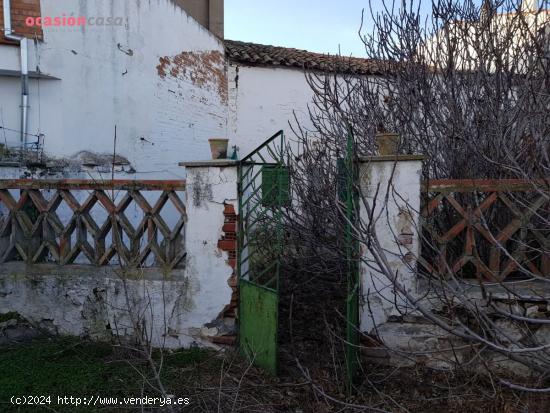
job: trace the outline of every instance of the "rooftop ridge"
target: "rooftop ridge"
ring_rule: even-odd
[[[256,43],[231,40],[225,40],[226,55],[230,60],[255,66],[277,66],[344,73],[360,75],[373,75],[382,73],[384,70],[384,62],[375,60],[348,56],[335,55],[313,52],[301,49],[269,45],[265,45]]]

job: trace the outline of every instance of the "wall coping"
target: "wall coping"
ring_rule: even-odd
[[[384,162],[391,161],[395,162],[408,161],[422,161],[427,158],[425,155],[411,154],[405,155],[382,155],[374,156],[360,157],[359,160],[360,163],[377,162]]]
[[[21,261],[10,261],[2,263],[0,267],[0,279],[7,276],[16,278],[21,277],[25,278],[34,277],[40,278],[51,277],[60,277],[70,279],[77,277],[86,277],[94,279],[111,279],[120,280],[123,278],[130,281],[138,281],[142,280],[153,281],[183,281],[185,276],[185,268],[175,268],[165,272],[161,267],[129,268],[124,268],[116,264],[108,266],[98,266],[86,264],[77,264],[61,265],[54,263],[43,263],[27,264]],[[121,271],[127,271],[127,277],[122,277]]]
[[[239,162],[238,160],[228,159],[218,159],[214,160],[191,161],[181,162],[177,164],[187,168],[200,167],[220,167],[237,166]]]
[[[218,159],[214,160],[187,161],[178,163],[178,165],[186,168],[201,167],[220,167],[237,166],[239,162],[238,160],[228,159]],[[358,158],[360,163],[373,162],[402,161],[422,161],[427,157],[423,155],[385,155],[383,156],[371,156]]]
[[[22,165],[18,162],[12,161],[0,161],[0,167],[19,167]]]

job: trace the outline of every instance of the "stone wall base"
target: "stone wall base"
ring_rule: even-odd
[[[470,370],[483,373],[491,372],[508,375],[527,377],[535,373],[522,364],[510,359],[503,354],[492,350],[482,348],[481,344],[468,342],[443,330],[421,317],[409,317],[404,321],[383,323],[379,326],[369,335],[363,338],[362,355],[372,362],[397,367],[408,367],[423,366],[436,369],[452,370],[459,367],[463,370]],[[543,325],[533,334],[542,342],[548,342],[550,338],[550,325]],[[498,326],[509,337],[517,337],[517,330],[513,325],[507,326]]]
[[[224,326],[224,320],[208,319],[206,314],[197,312],[196,294],[200,287],[196,280],[183,275],[182,270],[177,270],[165,277],[156,270],[129,274],[124,279],[111,270],[82,266],[65,267],[53,266],[43,266],[31,269],[22,263],[6,263],[0,274],[0,314],[15,312],[39,330],[50,334],[69,335],[108,341],[122,342],[135,341],[135,320],[140,320],[141,330],[145,332],[154,347],[176,348],[197,345],[217,347],[213,342],[212,335],[234,335],[234,325]],[[215,332],[210,325],[217,321]],[[217,307],[215,314],[223,309]]]

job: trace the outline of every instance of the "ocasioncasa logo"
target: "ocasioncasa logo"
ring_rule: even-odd
[[[26,17],[25,22],[26,26],[31,27],[63,27],[86,26],[122,26],[127,22],[128,18],[110,16],[106,17],[100,16],[68,16],[63,14],[60,16],[50,16],[36,17],[30,16]]]

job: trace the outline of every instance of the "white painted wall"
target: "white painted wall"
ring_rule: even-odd
[[[400,283],[411,293],[416,292],[416,259],[419,253],[420,242],[419,229],[420,193],[422,160],[379,160],[375,158],[369,162],[362,163],[360,169],[360,179],[361,191],[370,206],[375,206],[373,215],[374,225],[380,244],[385,252],[390,266]],[[390,316],[412,311],[412,309],[400,295],[396,295],[391,283],[373,262],[372,255],[362,243],[362,261],[360,267],[362,298],[362,308],[360,312],[360,327],[362,332],[369,333],[376,326],[386,322]],[[369,216],[364,204],[360,202],[360,219],[366,226],[369,222]]]
[[[308,112],[308,104],[312,103],[313,93],[306,80],[304,72],[300,69],[268,67],[257,67],[245,66],[232,62],[229,66],[228,74],[229,88],[229,127],[228,136],[230,140],[230,145],[236,145],[240,148],[239,155],[242,158],[279,130],[284,130],[288,140],[293,140],[293,134],[289,127],[289,121],[294,122],[293,110],[305,130],[312,128]]]
[[[37,70],[61,80],[32,79],[30,83],[30,106],[29,133],[44,133],[47,154],[69,158],[81,150],[112,154],[114,126],[118,128],[117,152],[128,158],[137,171],[136,178],[171,178],[184,176],[184,170],[176,165],[178,161],[209,158],[208,138],[227,136],[226,78],[219,73],[225,73],[224,49],[222,43],[170,0],[41,0],[42,16],[68,16],[125,17],[124,27],[44,27],[44,41],[30,47],[30,70]],[[0,126],[20,130],[20,83],[17,77],[0,76]],[[0,70],[19,70],[18,46],[0,45]],[[196,59],[187,59],[175,70],[174,57],[183,52],[194,52]],[[12,145],[19,142],[19,133],[0,131],[0,143],[6,139]],[[160,76],[157,67],[162,56],[171,59],[165,68],[166,77]]]
[[[183,278],[181,274],[176,274],[176,279],[131,279],[124,282],[110,271],[58,267],[58,271],[41,271],[37,268],[33,271],[18,263],[9,263],[0,270],[0,313],[16,312],[34,325],[55,334],[71,335],[107,339],[117,336],[121,339],[130,338],[134,330],[130,314],[143,314],[154,345],[160,347],[176,348],[194,343],[205,343],[200,336],[201,316],[209,316],[194,310],[201,296],[197,292],[200,286],[200,279]]]

